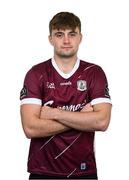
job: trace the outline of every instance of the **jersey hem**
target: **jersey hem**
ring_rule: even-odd
[[[49,172],[43,172],[39,170],[35,170],[29,171],[28,169],[28,172],[34,174],[38,174],[42,175],[43,173],[43,175],[52,176],[58,176],[64,178],[62,177],[66,177],[70,174],[63,173],[59,174],[61,173],[55,173],[51,172],[53,173]],[[68,177],[84,176],[85,175],[97,174],[97,170],[96,169],[94,170],[90,170],[86,172],[87,171],[83,172],[81,171],[80,173],[80,171],[75,173]]]

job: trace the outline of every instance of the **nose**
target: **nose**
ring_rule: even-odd
[[[65,44],[69,44],[70,43],[70,39],[68,35],[65,35],[63,39],[63,43]]]

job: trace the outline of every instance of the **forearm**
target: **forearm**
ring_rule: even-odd
[[[28,138],[45,137],[50,136],[67,131],[69,130],[69,128],[61,123],[54,120],[48,120],[51,118],[45,119],[44,116],[41,111],[41,107],[40,106],[32,105],[22,105],[21,108],[21,118],[23,127],[25,134],[27,137]]]
[[[64,124],[65,125],[70,127],[73,128],[83,131],[105,131],[107,128],[109,123],[110,117],[110,104],[108,109],[105,108],[100,111],[101,110],[97,110],[92,112],[73,112],[61,110],[56,110],[55,116],[54,119],[55,119],[59,122]]]
[[[101,129],[99,127],[99,121],[98,114],[94,112],[75,112],[65,111],[61,111],[57,114],[56,119],[57,121],[64,124],[65,125],[69,126],[69,127],[83,131],[93,131]]]
[[[48,120],[37,118],[36,117],[33,121],[32,125],[30,127],[29,132],[30,132],[29,134],[30,138],[41,137],[45,137],[55,135],[69,130],[70,128],[65,125],[61,124],[61,123],[54,120]]]

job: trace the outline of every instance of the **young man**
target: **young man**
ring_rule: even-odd
[[[23,128],[26,135],[31,140],[28,162],[28,172],[30,172],[30,179],[62,179],[66,178],[73,179],[71,178],[86,179],[97,179],[97,172],[94,151],[94,137],[95,131],[105,131],[109,125],[111,110],[111,102],[108,90],[108,86],[106,77],[101,67],[78,59],[77,54],[80,43],[82,39],[81,28],[81,23],[79,18],[73,14],[68,12],[60,12],[54,16],[50,22],[49,27],[50,33],[49,40],[54,49],[54,56],[53,58],[32,67],[25,77],[24,86],[21,92],[21,116]]]

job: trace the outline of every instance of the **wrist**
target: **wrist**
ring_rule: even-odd
[[[62,110],[61,109],[55,108],[54,112],[55,110],[54,115],[54,120],[59,120],[60,118],[60,114],[61,116]]]

